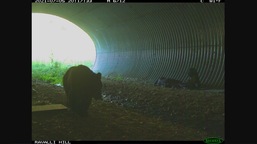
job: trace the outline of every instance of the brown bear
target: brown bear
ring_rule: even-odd
[[[102,86],[101,77],[101,73],[97,73],[97,74],[92,71],[86,66],[82,65],[77,65],[79,66],[73,66],[69,68],[63,77],[63,84],[66,96],[67,96],[67,107],[72,111],[82,116],[86,116],[88,113],[88,109],[91,103],[92,99],[93,98],[97,100],[102,99],[101,92]]]
[[[188,72],[189,79],[187,83],[189,89],[199,89],[201,86],[201,82],[200,82],[198,73],[196,69],[197,68],[190,68]]]

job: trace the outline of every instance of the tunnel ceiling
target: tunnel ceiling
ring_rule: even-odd
[[[120,76],[153,82],[158,78],[162,76],[177,79],[185,82],[188,78],[187,72],[189,68],[195,67],[198,71],[202,84],[211,88],[224,88],[224,66],[225,56],[224,39],[225,41],[224,22],[225,17],[224,10],[224,3],[158,3],[131,3],[121,4],[99,3],[84,4],[74,3],[76,4],[64,3],[60,4],[56,3],[32,3],[32,12],[52,14],[66,19],[72,22],[89,34],[95,43],[97,55],[93,71],[100,72],[105,76]]]

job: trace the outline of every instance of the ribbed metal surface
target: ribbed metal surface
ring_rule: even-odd
[[[68,4],[32,4],[32,12],[42,12],[57,15],[67,19],[76,24],[86,31],[93,39],[96,46],[97,56],[94,68],[94,71],[99,71],[105,76],[113,74],[121,75],[125,77],[138,78],[144,80],[154,81],[161,76],[173,78],[185,81],[187,80],[187,70],[191,67],[195,67],[199,73],[201,82],[206,85],[213,88],[224,88],[224,63],[225,59],[224,34],[224,4],[179,3],[162,3],[158,4],[142,3],[140,4]]]

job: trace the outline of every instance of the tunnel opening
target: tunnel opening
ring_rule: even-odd
[[[82,64],[87,66],[92,69],[94,65],[96,57],[96,51],[94,43],[90,36],[84,31],[79,27],[73,23],[65,19],[58,16],[53,15],[44,13],[32,13],[32,77],[46,81],[56,84],[61,83],[61,79],[63,74],[65,70],[74,65]]]

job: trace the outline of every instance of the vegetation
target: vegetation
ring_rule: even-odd
[[[50,61],[52,62],[48,63],[37,61],[32,62],[32,78],[40,80],[53,84],[62,84],[62,78],[64,74],[70,66],[81,64],[81,63],[68,64],[64,64],[64,63],[52,60]],[[92,68],[93,64],[91,61],[85,61],[87,62],[82,63],[90,68]]]
[[[114,80],[120,81],[124,80],[124,79],[121,74],[118,74],[115,78],[114,76]]]

